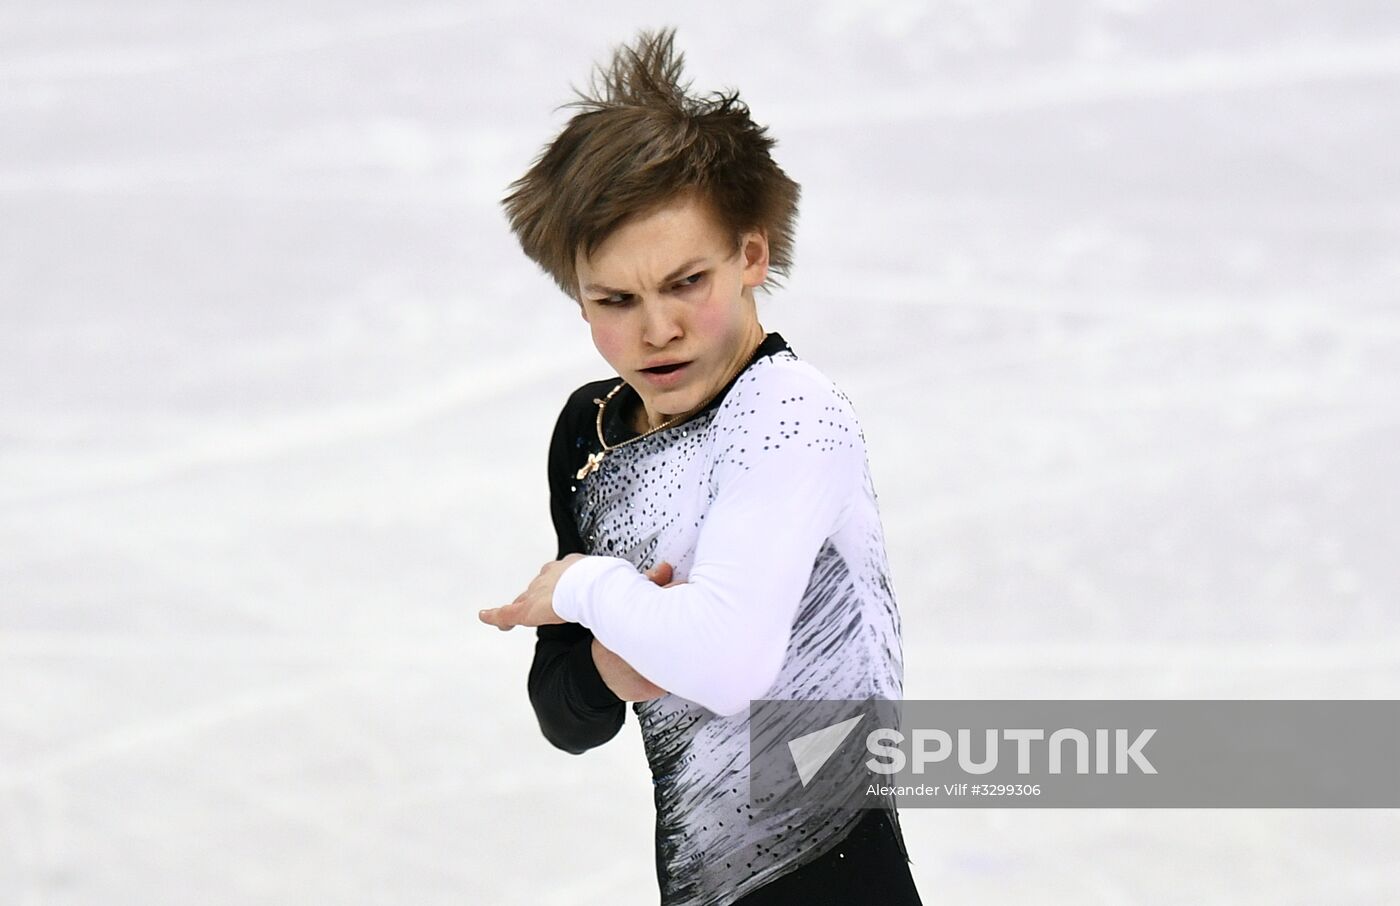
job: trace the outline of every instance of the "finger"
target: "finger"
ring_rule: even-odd
[[[669,563],[663,561],[655,566],[650,570],[646,574],[650,580],[657,584],[665,586],[672,580],[673,570]]]
[[[507,631],[513,628],[517,624],[506,614],[507,608],[497,608],[480,610],[478,615],[481,622],[494,626],[502,631]]]

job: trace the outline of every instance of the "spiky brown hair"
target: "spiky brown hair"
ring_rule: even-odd
[[[743,232],[760,229],[768,238],[770,274],[789,275],[800,188],[774,161],[769,152],[776,142],[755,122],[736,91],[716,92],[702,97],[688,94],[689,82],[682,83],[684,56],[674,48],[674,28],[655,32],[641,32],[633,45],[616,48],[609,67],[596,66],[590,89],[566,106],[579,110],[521,178],[512,183],[502,203],[521,248],[572,298],[579,299],[575,259],[579,251],[588,257],[624,222],[693,192],[706,201],[721,227],[733,236],[736,247]],[[771,275],[764,288],[777,281]]]

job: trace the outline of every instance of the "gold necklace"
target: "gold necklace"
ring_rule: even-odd
[[[603,422],[606,404],[627,384],[624,380],[616,386],[602,399],[595,398],[593,402],[599,406],[596,421],[596,429],[599,442],[602,448],[599,452],[589,454],[587,462],[576,474],[576,480],[582,480],[599,468],[606,455],[618,449],[646,438],[675,424],[691,413],[682,413],[667,419],[655,427],[643,433],[616,444],[609,446],[604,439]],[[703,409],[714,396],[704,401],[698,409]]]

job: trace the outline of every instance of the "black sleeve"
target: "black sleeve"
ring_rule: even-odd
[[[535,653],[528,680],[529,697],[544,736],[552,745],[575,755],[613,739],[624,722],[625,703],[608,688],[592,659],[592,631],[574,622],[538,627]],[[583,407],[590,404],[593,394],[588,386],[575,393],[560,415],[551,440],[548,465],[551,513],[558,544],[557,558],[572,553],[586,553],[569,505],[572,474],[586,458],[587,451],[580,452],[579,414],[587,414]]]

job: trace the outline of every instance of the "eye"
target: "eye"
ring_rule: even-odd
[[[597,298],[590,300],[596,304],[608,307],[615,307],[624,306],[632,300],[632,295],[628,293],[618,293],[607,297],[601,298]]]
[[[674,284],[674,289],[683,289],[693,287],[701,284],[706,276],[706,272],[699,272],[689,276]]]

